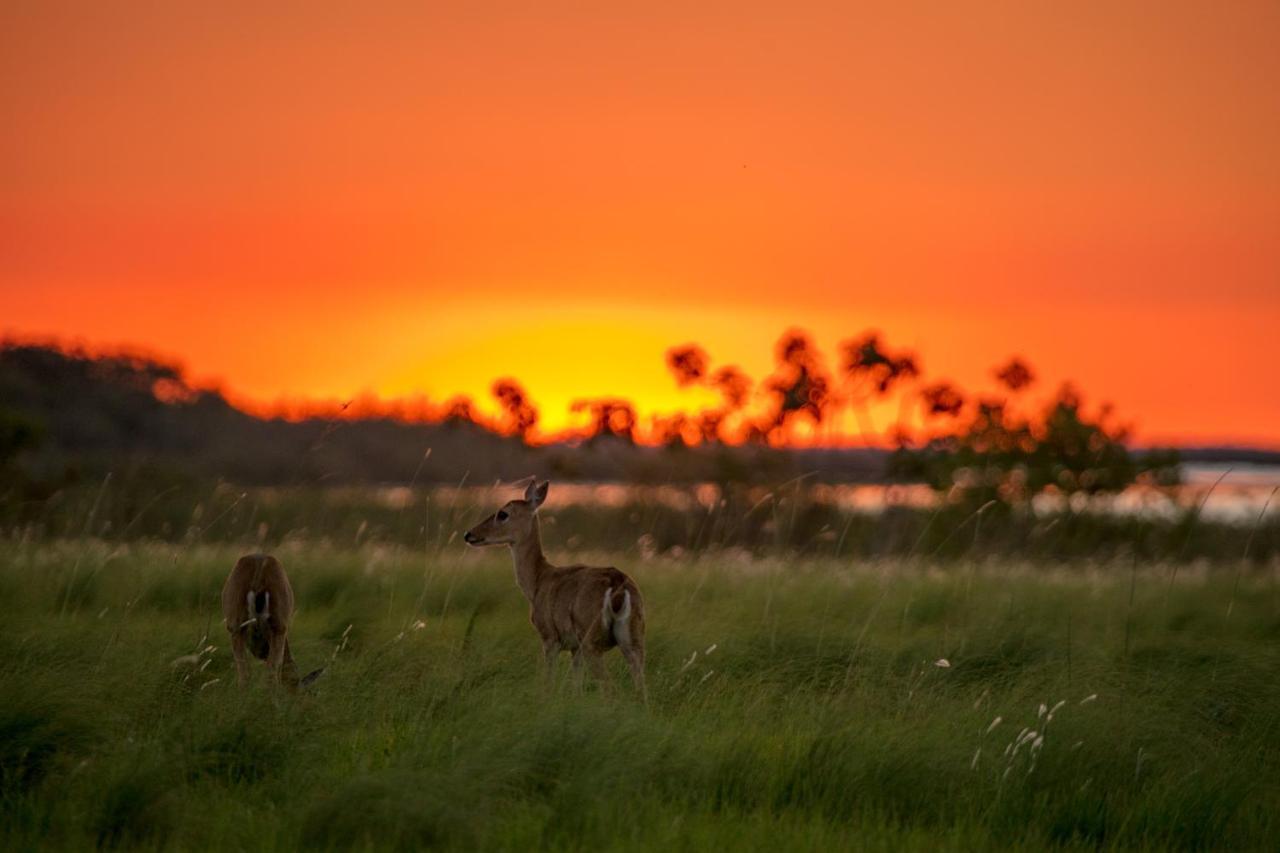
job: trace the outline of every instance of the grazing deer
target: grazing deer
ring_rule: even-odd
[[[557,654],[564,649],[572,652],[575,673],[585,663],[597,679],[605,676],[602,654],[616,645],[628,664],[637,690],[647,699],[644,672],[644,607],[639,588],[631,578],[614,567],[552,566],[543,554],[537,512],[547,496],[550,483],[531,481],[522,500],[512,500],[463,535],[467,544],[474,546],[507,544],[512,550],[517,584],[530,604],[530,619],[541,638],[548,679],[552,678]]]
[[[292,689],[311,684],[324,670],[319,668],[300,680],[288,643],[288,633],[294,610],[294,598],[289,580],[280,563],[271,555],[255,554],[241,557],[230,573],[222,591],[222,607],[225,625],[229,633],[240,686],[245,686],[250,678],[246,650],[266,663],[274,681]]]

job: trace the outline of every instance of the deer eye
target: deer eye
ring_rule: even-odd
[[[500,522],[505,522],[509,518],[509,514],[504,510],[501,510],[496,513],[496,519]]]

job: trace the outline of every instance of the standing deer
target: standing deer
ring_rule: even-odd
[[[629,666],[637,690],[647,700],[644,672],[644,607],[639,588],[631,578],[616,568],[578,565],[555,567],[543,555],[537,511],[547,497],[550,482],[529,483],[523,499],[510,501],[466,533],[463,540],[472,546],[508,544],[513,556],[517,584],[530,604],[530,620],[541,638],[548,679],[553,678],[555,659],[560,650],[572,651],[574,671],[580,672],[584,661],[596,678],[605,677],[602,655],[616,645]]]
[[[288,643],[288,633],[294,609],[294,597],[288,577],[278,560],[271,555],[255,554],[241,557],[230,573],[222,591],[222,607],[225,625],[229,633],[240,686],[245,686],[250,678],[246,650],[265,662],[275,682],[282,683],[291,690],[312,683],[324,670],[319,668],[300,680]]]

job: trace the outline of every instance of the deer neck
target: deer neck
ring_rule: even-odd
[[[534,600],[538,583],[544,571],[549,565],[542,551],[539,526],[535,518],[531,533],[511,546],[517,583],[526,598],[532,603]]]

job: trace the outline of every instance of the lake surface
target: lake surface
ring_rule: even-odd
[[[1268,515],[1277,513],[1280,502],[1280,465],[1230,464],[1187,464],[1182,466],[1184,484],[1178,488],[1178,503],[1204,503],[1203,516],[1226,519],[1254,521],[1265,508]]]
[[[1265,511],[1268,516],[1280,512],[1280,466],[1247,464],[1229,465],[1205,464],[1182,465],[1182,484],[1172,489],[1135,485],[1118,494],[1096,497],[1078,495],[1073,498],[1073,509],[1158,517],[1175,517],[1190,508],[1199,507],[1203,518],[1238,523],[1253,523]],[[829,487],[833,498],[842,506],[873,511],[893,505],[932,506],[939,500],[935,492],[923,486],[847,485]],[[1061,496],[1041,495],[1033,503],[1037,511],[1047,513],[1065,508],[1067,500]]]
[[[1183,484],[1172,488],[1133,486],[1119,494],[1089,498],[1080,494],[1073,499],[1073,509],[1170,518],[1198,505],[1203,518],[1252,525],[1264,510],[1268,516],[1280,512],[1280,466],[1247,464],[1189,464],[1182,466]],[[556,505],[591,504],[599,506],[621,506],[637,500],[655,501],[683,509],[712,508],[721,502],[720,488],[711,483],[689,486],[642,486],[618,483],[557,483],[554,488]],[[892,506],[929,507],[937,505],[938,495],[924,485],[848,484],[813,484],[812,497],[864,512],[878,512]],[[506,488],[468,486],[457,489],[443,486],[434,493],[441,499],[482,505],[495,504],[511,495]],[[1042,495],[1033,502],[1037,511],[1047,513],[1065,508],[1066,500],[1059,496]],[[410,490],[400,487],[383,490],[382,497],[393,505],[401,505],[409,498]],[[794,486],[790,483],[776,489],[784,495]],[[762,490],[759,499],[767,503],[771,494]]]

